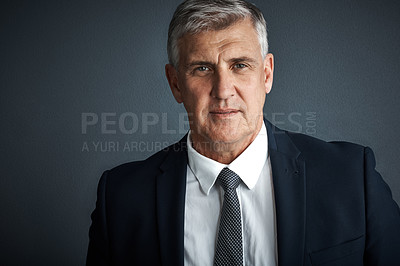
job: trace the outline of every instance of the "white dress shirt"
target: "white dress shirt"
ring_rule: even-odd
[[[263,122],[262,128],[255,139],[240,156],[228,165],[222,164],[198,153],[192,146],[190,140],[190,131],[187,139],[188,147],[188,161],[185,206],[184,237],[184,264],[200,266],[213,265],[220,211],[223,201],[224,192],[221,186],[215,183],[217,176],[224,167],[228,167],[240,176],[241,182],[236,190],[240,201],[241,209],[244,261],[244,265],[277,265],[277,250],[275,216],[275,205],[273,191],[271,166],[268,151],[268,140],[266,128]]]

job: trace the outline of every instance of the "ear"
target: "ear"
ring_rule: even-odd
[[[274,58],[272,54],[270,53],[268,53],[265,58],[264,60],[264,64],[265,82],[265,91],[267,95],[271,90],[273,81],[274,62]]]
[[[165,67],[165,71],[168,82],[173,95],[175,99],[178,103],[182,103],[183,102],[182,98],[182,94],[180,88],[179,90],[178,81],[178,74],[176,69],[173,65],[169,64],[166,64]]]

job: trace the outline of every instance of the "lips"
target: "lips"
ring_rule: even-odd
[[[228,116],[229,116],[237,114],[240,111],[236,109],[232,109],[228,108],[227,109],[223,108],[225,109],[215,109],[211,111],[210,110],[210,114],[217,116],[223,116],[221,117]]]

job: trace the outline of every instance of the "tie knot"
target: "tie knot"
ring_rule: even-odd
[[[217,178],[221,184],[225,192],[228,189],[236,189],[240,182],[240,177],[233,171],[226,167],[222,169]]]

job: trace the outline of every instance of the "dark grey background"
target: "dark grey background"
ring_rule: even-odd
[[[177,140],[185,133],[181,129],[175,134],[165,131],[182,127],[178,114],[184,113],[183,107],[175,103],[164,77],[164,65],[167,61],[165,44],[168,24],[178,1],[100,1],[2,1],[0,19],[1,123],[0,168],[0,265],[84,265],[88,240],[89,216],[94,207],[97,182],[102,172],[118,164],[147,157],[162,146]],[[282,128],[302,132],[326,140],[346,140],[373,147],[377,160],[377,168],[391,187],[396,201],[400,203],[399,152],[400,148],[399,137],[400,121],[398,117],[400,94],[400,5],[398,1],[291,1],[283,0],[265,1],[257,0],[256,3],[264,13],[269,27],[270,50],[275,56],[275,80],[265,108],[266,116]],[[83,133],[82,116],[89,113],[99,116],[99,122]],[[144,122],[147,117],[158,117],[159,121],[145,132]],[[110,134],[102,130],[100,120],[102,114],[107,116],[106,130],[116,130]],[[133,134],[124,134],[121,128],[137,128]],[[102,142],[103,151],[94,149],[93,143]],[[109,143],[120,144],[119,150],[109,149]],[[122,149],[126,143],[133,145],[132,149]],[[118,120],[127,117],[122,126]],[[85,141],[90,150],[83,149]],[[139,121],[131,120],[135,114]]]

